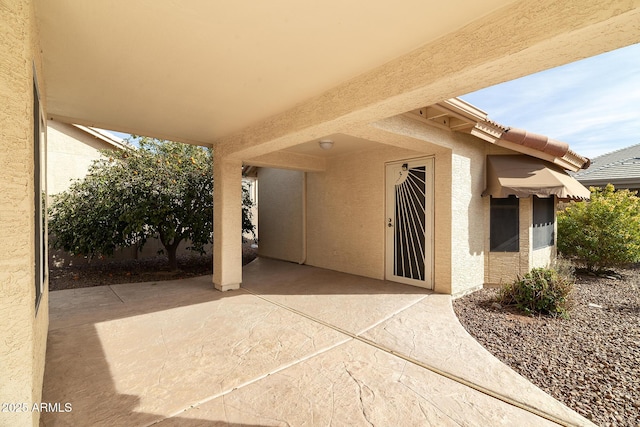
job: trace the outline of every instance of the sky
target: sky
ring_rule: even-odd
[[[459,97],[488,113],[489,118],[503,125],[520,128],[568,143],[571,149],[584,156],[591,158],[616,150],[640,143],[640,44],[637,44],[497,85]]]

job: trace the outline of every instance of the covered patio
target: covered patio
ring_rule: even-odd
[[[242,289],[221,293],[211,289],[211,277],[57,291],[50,294],[50,322],[43,395],[43,402],[71,403],[71,412],[42,413],[41,425],[143,426],[258,425],[590,425],[588,421],[549,396],[494,358],[467,334],[453,313],[450,297],[419,288],[280,261],[258,259],[244,268]]]
[[[1,310],[6,327],[0,330],[0,394],[4,402],[73,402],[73,412],[43,415],[48,424],[94,423],[135,425],[184,420],[184,424],[210,424],[217,419],[271,425],[299,414],[315,423],[362,424],[383,414],[389,425],[395,416],[406,424],[422,413],[443,417],[442,425],[465,416],[479,425],[507,420],[520,409],[421,367],[421,363],[444,360],[452,373],[493,372],[486,358],[466,349],[459,357],[460,342],[450,343],[453,331],[434,329],[442,313],[426,305],[440,301],[449,316],[449,298],[374,280],[363,282],[338,273],[324,273],[329,288],[284,286],[284,279],[260,264],[243,271],[241,264],[241,165],[310,170],[324,162],[291,149],[334,135],[351,135],[384,145],[387,150],[422,148],[420,138],[433,141],[425,126],[407,128],[397,116],[482,88],[639,42],[640,4],[622,0],[608,2],[500,0],[479,2],[460,0],[434,5],[423,1],[366,5],[336,1],[309,4],[288,0],[275,7],[269,2],[180,2],[165,0],[122,2],[67,0],[2,0],[0,78],[3,101],[0,151],[1,231],[6,247],[0,256]],[[48,119],[214,147],[215,219],[214,277],[171,284],[123,286],[51,295],[51,323],[47,274],[47,241],[42,192],[46,190],[46,123]],[[480,285],[482,240],[463,237],[464,242],[448,240],[434,249],[448,258],[446,265],[465,266],[475,257],[478,270],[459,268],[455,283]],[[337,261],[315,265],[359,275],[363,271],[341,269],[348,245],[334,245],[325,254]],[[40,425],[40,412],[3,413],[4,425]],[[478,166],[466,153],[449,150],[441,171],[451,171],[449,165]],[[498,373],[486,382],[497,390],[516,390],[530,404],[540,407],[523,387],[506,386]],[[452,175],[458,182],[481,191],[479,174]],[[464,215],[471,201],[453,195],[450,210]],[[461,291],[436,277],[446,293]],[[457,224],[444,217],[447,234]],[[278,279],[275,293],[262,287]],[[406,130],[407,136],[399,139],[393,129]],[[450,179],[445,188],[463,188]],[[48,372],[42,395],[45,358]],[[229,295],[212,292],[210,283]],[[465,279],[472,272],[475,283]]]

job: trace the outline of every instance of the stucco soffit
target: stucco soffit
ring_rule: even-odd
[[[326,160],[320,157],[297,153],[280,151],[270,153],[244,160],[243,164],[258,167],[266,167],[313,172],[322,172],[326,170]]]
[[[373,122],[419,108],[421,100],[430,105],[459,93],[465,93],[608,50],[612,48],[637,42],[639,31],[634,25],[640,13],[632,3],[618,3],[616,10],[604,8],[600,5],[574,1],[569,3],[546,0],[542,2],[518,2],[383,65],[344,83],[295,107],[219,140],[230,157],[244,158],[286,148],[327,134],[348,132],[348,128]],[[521,16],[529,16],[531,20],[545,24],[522,27]],[[615,32],[603,31],[614,26],[622,30]],[[477,40],[483,40],[484,49],[479,49]],[[496,28],[495,23],[498,18],[504,24]]]

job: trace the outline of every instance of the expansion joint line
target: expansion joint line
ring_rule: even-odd
[[[477,384],[456,375],[420,361],[407,355],[393,350],[381,345],[358,334],[356,334],[300,311],[276,301],[270,299],[243,287],[242,290],[272,304],[276,305],[286,310],[320,324],[387,353],[402,359],[417,366],[421,367],[441,376],[473,389],[486,395],[550,421],[562,426],[569,427],[576,426],[574,424],[521,402]]]

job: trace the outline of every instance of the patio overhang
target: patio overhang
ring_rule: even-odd
[[[486,163],[486,188],[482,195],[498,198],[505,198],[513,195],[517,197],[528,197],[532,195],[540,197],[548,197],[554,195],[561,199],[585,200],[590,198],[589,190],[557,166],[539,159],[524,155],[488,155]]]
[[[272,5],[199,2],[182,6],[168,0],[131,2],[119,6],[104,2],[36,0],[35,9],[43,59],[47,116],[66,122],[213,146],[225,155],[243,161],[332,134],[340,133],[482,88],[640,41],[639,6],[622,0],[606,7],[574,0],[570,2],[495,0],[480,3],[467,0],[456,0],[439,6],[436,12],[428,2],[412,1],[372,8],[337,1],[311,6],[288,0],[275,9]],[[465,125],[464,117],[451,125],[461,130]],[[537,25],[522,26],[522,16]]]

